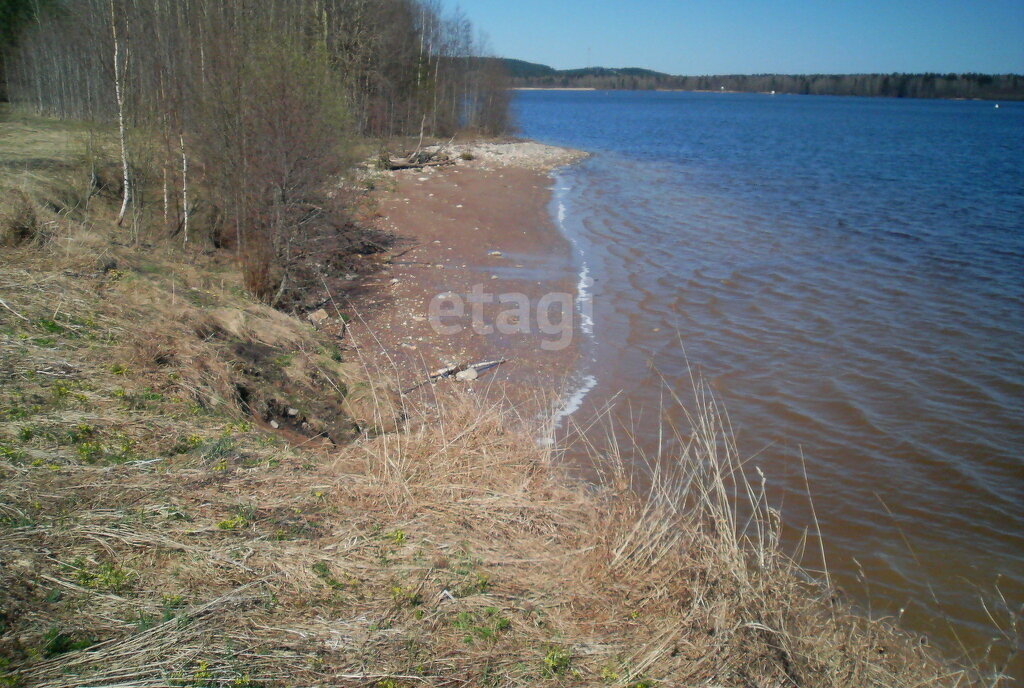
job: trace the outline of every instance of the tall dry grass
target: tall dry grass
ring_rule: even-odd
[[[154,381],[136,360],[138,382],[95,365],[90,352],[68,347],[61,356],[91,382],[76,392],[89,400],[77,414],[58,406],[2,423],[7,442],[27,429],[89,426],[150,443],[152,454],[117,463],[85,463],[59,445],[30,439],[3,460],[4,566],[4,654],[14,657],[12,680],[39,686],[276,685],[645,685],[872,686],[965,685],[964,681],[883,623],[866,621],[831,603],[778,548],[778,520],[752,484],[754,518],[738,519],[734,486],[747,484],[717,407],[698,393],[676,466],[643,475],[648,494],[636,490],[640,475],[613,454],[596,482],[579,482],[566,475],[557,447],[539,445],[535,413],[453,387],[435,389],[425,407],[405,409],[418,423],[334,449],[276,445],[266,431],[217,415],[188,416],[173,399],[145,408],[122,401]],[[38,314],[31,300],[20,292],[10,305],[30,320]],[[195,448],[159,449],[187,431]]]

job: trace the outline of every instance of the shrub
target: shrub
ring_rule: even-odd
[[[245,287],[255,297],[269,304],[281,286],[288,283],[295,242],[301,235],[344,224],[338,205],[329,197],[327,185],[339,177],[349,164],[349,118],[326,53],[295,38],[267,42],[257,20],[241,39],[223,47],[210,74],[210,85],[201,96],[196,141],[207,173],[205,179],[216,206],[223,209],[226,218],[215,244],[236,249],[243,268]]]
[[[0,204],[0,245],[7,246],[15,246],[37,237],[39,223],[35,206],[26,194],[18,189],[0,189],[0,197],[5,198]]]

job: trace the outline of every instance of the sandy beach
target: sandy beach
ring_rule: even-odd
[[[494,144],[465,144],[453,147],[454,165],[382,173],[375,199],[378,226],[398,237],[383,267],[354,304],[356,312],[346,342],[390,375],[397,375],[404,390],[425,380],[425,374],[450,366],[505,359],[506,363],[482,372],[478,380],[458,382],[474,389],[501,391],[515,398],[543,391],[558,394],[575,368],[579,319],[574,307],[577,273],[570,244],[560,233],[550,213],[552,170],[581,158],[583,153],[529,142]]]

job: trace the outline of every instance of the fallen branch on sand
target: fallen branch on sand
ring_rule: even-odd
[[[424,150],[418,146],[416,150],[403,157],[391,157],[386,154],[382,156],[382,162],[388,170],[418,169],[451,165],[455,165],[455,160],[445,153],[446,146]]]
[[[389,169],[393,171],[407,169],[420,169],[428,167],[437,167],[441,166],[454,165],[455,161],[451,159],[434,160],[423,162],[411,162],[407,160],[393,158],[389,160]]]
[[[475,375],[471,378],[458,378],[459,374],[468,371],[472,371],[476,374],[478,374],[502,364],[508,362],[507,358],[498,359],[470,364],[464,363],[454,365],[434,371],[428,375],[426,380],[420,382],[402,392],[404,394],[408,393],[426,384],[435,382],[441,379],[451,378],[466,379],[475,379]]]

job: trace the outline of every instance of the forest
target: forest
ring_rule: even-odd
[[[505,60],[504,64],[512,78],[512,86],[526,88],[591,88],[605,90],[660,90],[715,91],[818,95],[867,96],[881,97],[1010,100],[1024,100],[1024,75],[1011,74],[993,75],[972,73],[876,74],[825,74],[791,75],[774,74],[679,76],[638,68],[613,69],[598,67],[569,70],[556,70],[547,66],[515,60]]]
[[[458,130],[497,135],[508,128],[507,81],[499,62],[477,59],[482,51],[470,21],[460,11],[446,12],[439,0],[4,0],[0,8],[5,93],[15,111],[113,128],[119,141],[119,171],[102,180],[103,167],[96,168],[97,185],[116,188],[121,204],[118,222],[164,223],[167,234],[187,242],[198,238],[238,252],[250,291],[264,300],[279,298],[284,285],[270,274],[292,262],[297,242],[319,231],[345,225],[345,199],[324,186],[351,167],[353,142],[407,136],[452,137]]]
[[[116,85],[122,86],[126,116],[135,124],[167,117],[180,127],[199,120],[213,90],[244,87],[247,97],[267,88],[259,81],[245,80],[258,65],[275,72],[320,70],[343,98],[354,129],[366,135],[392,135],[418,131],[424,123],[428,131],[441,135],[457,128],[502,129],[505,125],[498,64],[472,60],[480,52],[470,20],[458,10],[445,15],[439,0],[156,0],[4,0],[1,12],[5,85],[10,101],[59,118],[112,119],[117,115]]]

